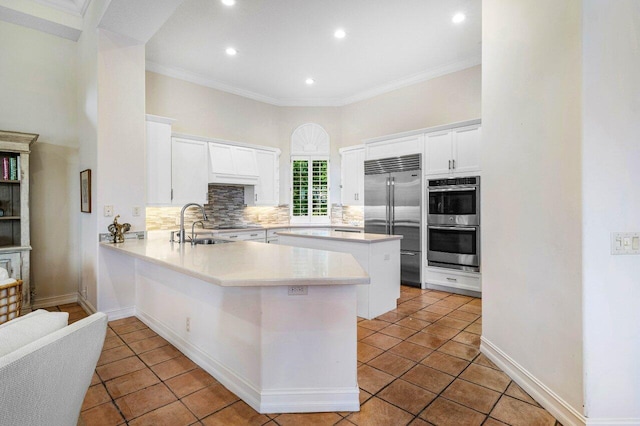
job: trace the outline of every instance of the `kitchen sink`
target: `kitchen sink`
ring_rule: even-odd
[[[217,238],[206,237],[202,237],[204,238],[198,238],[191,240],[190,241],[192,245],[205,245],[222,244],[232,242],[234,242],[234,240],[227,239],[223,237],[221,238],[215,237]]]

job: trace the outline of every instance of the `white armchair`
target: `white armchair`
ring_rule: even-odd
[[[81,407],[104,343],[108,316],[102,313],[96,313],[75,323],[52,332],[0,357],[0,426],[35,426],[39,425],[56,426],[71,426],[77,424]],[[7,327],[11,325],[10,321],[2,326]]]

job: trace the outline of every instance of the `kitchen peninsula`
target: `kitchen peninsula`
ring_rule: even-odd
[[[357,381],[356,286],[369,284],[369,277],[350,254],[244,241],[210,245],[171,244],[165,236],[146,240],[131,240],[118,244],[101,243],[100,250],[102,276],[111,287],[108,292],[121,303],[133,305],[132,312],[152,329],[166,339],[260,413],[335,411],[359,411],[359,390]]]
[[[403,236],[366,233],[361,233],[334,231],[323,229],[292,230],[277,232],[280,244],[322,250],[326,250],[352,254],[359,264],[370,275],[370,284],[357,286],[357,310],[358,316],[367,319],[372,319],[397,307],[397,300],[400,296],[400,241]]]

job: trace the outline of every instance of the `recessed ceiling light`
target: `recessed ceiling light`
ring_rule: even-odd
[[[463,22],[466,18],[466,15],[463,13],[456,13],[452,18],[452,22],[456,24]]]
[[[345,37],[346,36],[346,32],[342,29],[338,29],[334,32],[334,36],[339,39],[341,39]]]
[[[235,56],[237,54],[237,50],[236,49],[232,47],[228,47],[225,51],[227,55],[231,56]]]
[[[315,80],[312,78],[307,78],[305,81],[305,82],[307,85],[311,85],[315,83]]]
[[[236,1],[237,0],[221,0],[222,3],[227,6],[231,6],[235,5]]]

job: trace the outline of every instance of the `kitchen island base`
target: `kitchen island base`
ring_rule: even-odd
[[[336,286],[308,286],[308,295],[288,296],[288,286],[252,287],[221,287],[136,258],[136,315],[153,330],[167,340],[257,411],[263,413],[342,411],[359,411],[359,390],[357,382],[356,290],[354,285]]]
[[[355,233],[321,230],[306,230],[302,231],[278,232],[279,244],[307,248],[352,254],[359,264],[370,275],[370,284],[357,286],[357,316],[367,319],[372,319],[397,308],[397,300],[400,296],[400,278],[401,274],[400,247],[401,236],[363,233]]]

